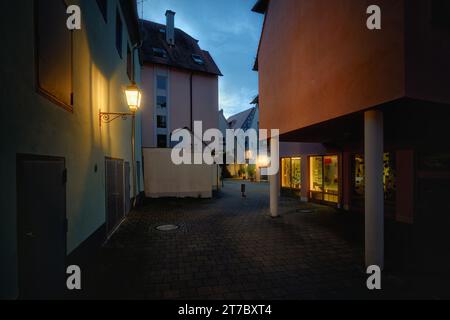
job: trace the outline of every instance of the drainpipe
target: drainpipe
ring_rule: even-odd
[[[191,71],[190,78],[190,124],[191,132],[193,129],[193,94],[193,74]]]
[[[132,119],[132,136],[131,140],[132,150],[132,163],[133,185],[133,208],[137,207],[136,206],[137,200],[137,176],[136,169],[135,140],[136,122],[136,118],[135,114],[133,114]],[[143,41],[139,42],[141,43],[134,44],[136,45],[132,48],[132,66],[131,75],[132,81],[134,84],[135,80],[135,63],[134,59],[135,55],[135,51],[141,47],[143,43]]]

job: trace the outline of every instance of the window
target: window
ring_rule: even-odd
[[[437,172],[450,172],[450,152],[446,151],[439,152],[424,152],[420,153],[418,161],[418,168],[420,171]]]
[[[129,45],[127,45],[127,74],[129,79],[132,80],[132,67],[133,69],[132,62],[132,55],[131,50]]]
[[[326,194],[336,194],[337,196],[339,190],[338,185],[339,180],[338,177],[338,156],[325,156],[323,161],[324,167],[323,173],[324,183],[324,190]],[[332,201],[325,199],[327,201],[334,202],[336,201]]]
[[[157,89],[160,90],[167,90],[167,77],[165,76],[157,76]]]
[[[396,174],[395,169],[396,165],[395,154],[393,153],[384,153],[384,161],[383,180],[385,200],[393,202],[395,201],[396,193]],[[355,155],[353,159],[353,165],[354,175],[353,188],[354,196],[359,197],[365,197],[365,163],[363,155]]]
[[[39,92],[43,94],[51,100],[69,111],[73,111],[72,90],[72,34],[67,28],[59,26],[65,26],[67,17],[66,12],[66,7],[63,1],[41,0],[36,2],[37,5],[36,16],[37,25],[35,38],[37,51],[36,57],[37,85]]]
[[[301,158],[282,158],[282,188],[286,188],[300,190],[301,188]]]
[[[450,28],[450,1],[448,0],[433,0],[432,3],[432,22],[434,26],[445,28]]]
[[[384,193],[386,201],[395,201],[396,195],[396,164],[395,153],[384,153],[384,166],[383,175]]]
[[[196,64],[203,65],[204,65],[204,61],[202,57],[201,56],[196,54],[192,54],[192,58]]]
[[[364,181],[365,175],[365,169],[364,156],[360,155],[356,155],[354,158],[353,166],[354,174],[354,194],[357,196],[362,196],[362,198],[365,194],[365,185]]]
[[[157,108],[164,109],[167,107],[167,98],[164,96],[157,96]]]
[[[157,128],[167,128],[167,121],[166,116],[164,116],[158,115],[157,118]]]
[[[98,6],[101,13],[103,17],[105,22],[107,22],[107,6],[108,0],[96,0]]]
[[[157,147],[160,148],[167,148],[167,135],[157,135]]]
[[[283,158],[282,161],[282,187],[285,188],[291,188],[291,159],[289,158]]]
[[[156,47],[152,48],[153,54],[154,56],[162,58],[167,58],[167,53],[164,49],[160,48],[154,48]]]
[[[339,177],[338,156],[317,156],[310,158],[310,197],[315,200],[323,201],[333,203],[339,203]]]
[[[311,157],[310,160],[310,190],[314,192],[323,192],[323,157]]]
[[[116,15],[116,47],[119,55],[122,60],[122,43],[123,31],[122,20],[120,15],[119,10],[117,10]]]
[[[301,189],[301,159],[299,158],[292,158],[292,174],[291,185],[293,189]]]

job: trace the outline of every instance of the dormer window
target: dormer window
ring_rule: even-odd
[[[196,64],[200,65],[204,65],[205,63],[203,59],[203,57],[200,57],[202,56],[196,54],[192,54],[192,58]]]
[[[160,48],[154,48],[156,47],[152,48],[153,52],[153,55],[160,58],[167,58],[167,53],[164,49]]]

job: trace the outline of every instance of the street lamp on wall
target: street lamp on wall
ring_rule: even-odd
[[[123,112],[99,112],[99,116],[100,128],[103,123],[110,123],[117,119],[121,118],[124,120],[131,116],[132,122],[131,144],[132,150],[132,157],[133,179],[134,177],[133,186],[133,193],[134,201],[133,206],[135,206],[137,194],[136,193],[136,178],[135,155],[135,130],[136,126],[135,123],[136,113],[139,109],[141,104],[142,98],[142,94],[140,90],[135,81],[131,81],[133,82],[125,89],[125,94],[128,106],[130,112],[127,113]]]
[[[104,112],[100,111],[99,116],[100,128],[103,123],[110,123],[119,118],[126,120],[129,116],[134,117],[136,113],[139,109],[141,104],[142,99],[142,95],[140,89],[134,81],[125,89],[125,94],[130,112],[126,113],[122,112]]]
[[[127,100],[128,105],[131,112],[137,112],[140,107],[141,103],[142,96],[140,91],[137,85],[134,82],[126,88],[125,92]]]

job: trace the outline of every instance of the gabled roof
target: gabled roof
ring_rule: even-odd
[[[165,30],[166,26],[164,25],[144,20],[142,25],[143,27],[142,33],[143,39],[142,52],[144,64],[151,63],[165,65],[188,70],[222,76],[222,74],[210,54],[199,47],[198,41],[183,31],[177,28],[175,30],[175,46],[169,46],[166,41]],[[167,56],[164,58],[156,56],[153,51],[153,47],[165,50]],[[191,55],[199,55],[203,60],[205,64],[197,64]]]
[[[237,114],[232,116],[227,120],[229,125],[230,129],[236,129],[234,130],[242,129],[245,131],[249,129],[249,126],[253,120],[253,118],[256,112],[256,107],[254,107]]]

